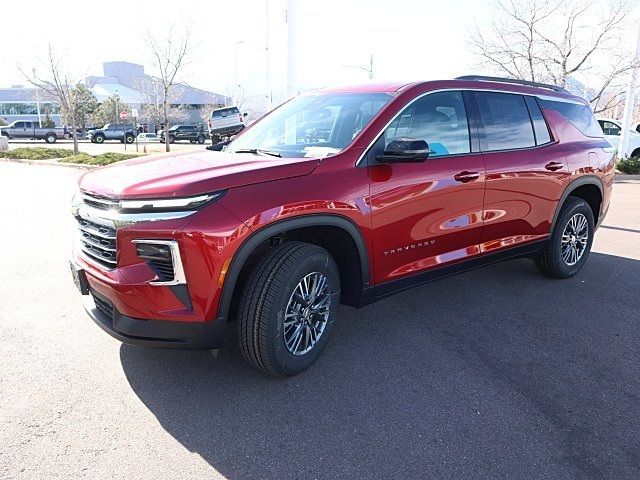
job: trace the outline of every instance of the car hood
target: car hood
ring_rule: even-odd
[[[83,191],[113,198],[160,198],[190,196],[252,184],[310,174],[321,161],[316,158],[281,158],[248,154],[234,154],[223,152],[204,151],[200,152],[190,152],[141,158],[120,162],[88,172],[79,179],[79,186]]]

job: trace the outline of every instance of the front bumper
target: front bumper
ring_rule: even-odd
[[[90,295],[83,295],[83,305],[91,319],[108,334],[126,344],[158,348],[189,349],[213,349],[223,345],[226,334],[226,321],[222,319],[205,322],[176,322],[161,320],[135,319],[121,314],[107,298],[92,290]]]

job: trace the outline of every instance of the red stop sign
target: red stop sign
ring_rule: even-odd
[[[120,119],[124,120],[128,118],[128,113],[125,111],[121,111],[119,114]]]

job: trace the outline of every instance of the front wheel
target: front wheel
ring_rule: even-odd
[[[324,249],[315,245],[299,242],[288,242],[273,249],[259,262],[249,277],[241,296],[238,318],[239,343],[244,357],[254,367],[272,376],[283,377],[294,375],[309,367],[318,357],[328,340],[336,318],[340,299],[340,279],[338,269],[332,256]]]
[[[588,203],[582,199],[575,197],[569,197],[563,206],[557,219],[556,224],[548,244],[537,256],[534,261],[540,271],[553,278],[568,278],[579,272],[586,262],[592,245],[595,228],[594,215]]]

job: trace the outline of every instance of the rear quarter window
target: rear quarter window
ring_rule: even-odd
[[[562,115],[579,130],[585,135],[591,137],[602,137],[603,133],[591,110],[587,105],[580,103],[575,103],[566,101],[543,99],[538,98],[540,107],[544,109],[548,109],[556,111]]]

